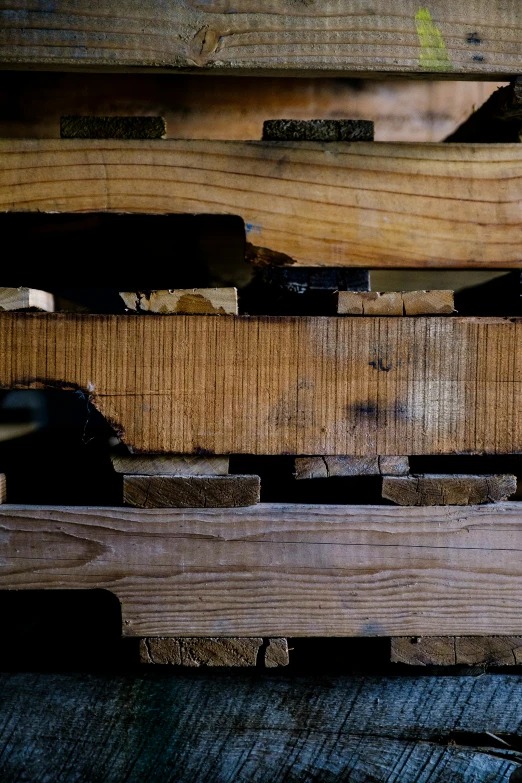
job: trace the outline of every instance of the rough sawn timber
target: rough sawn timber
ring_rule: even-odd
[[[131,141],[1,139],[0,144],[0,211],[183,213],[237,214],[244,220],[249,243],[267,249],[302,265],[347,266],[369,268],[520,268],[522,261],[522,226],[519,213],[522,199],[522,146],[518,144],[480,145],[422,144],[205,141],[201,140]]]
[[[411,75],[467,75],[473,78],[498,78],[522,72],[522,18],[518,0],[479,0],[457,3],[446,0],[430,0],[428,9],[415,0],[404,0],[392,4],[387,0],[315,0],[297,3],[293,0],[199,0],[166,3],[161,0],[123,0],[112,7],[83,0],[27,1],[1,0],[0,5],[0,62],[6,67],[36,67],[47,69],[65,66],[103,70],[149,68],[189,71],[310,73],[350,75],[393,73]]]
[[[277,673],[177,671],[174,678],[150,667],[141,675],[4,673],[0,677],[3,708],[0,712],[0,778],[12,782],[22,775],[33,783],[47,783],[51,780],[81,783],[143,783],[299,783],[348,781],[355,783],[509,783],[511,774],[521,765],[521,755],[495,739],[519,746],[521,731],[522,676],[486,675],[479,677],[369,677],[355,676],[299,677]]]
[[[504,503],[489,507],[447,508],[401,508],[382,506],[259,505],[248,509],[155,510],[91,507],[0,506],[1,547],[0,589],[107,589],[121,602],[124,636],[258,636],[262,637],[311,636],[522,635],[522,556],[522,504]]]
[[[0,388],[57,387],[83,390],[134,452],[194,454],[265,454],[382,456],[465,453],[517,453],[522,451],[522,321],[516,319],[284,317],[84,315],[0,313]]]

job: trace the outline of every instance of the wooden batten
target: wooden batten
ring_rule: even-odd
[[[48,292],[36,289],[23,287],[9,288],[0,288],[0,311],[14,311],[33,310],[50,312],[54,312],[55,308],[54,296]]]
[[[252,475],[200,476],[158,475],[141,476],[137,475],[123,475],[123,500],[128,505],[140,508],[224,508],[256,505],[260,499],[260,477]]]
[[[140,639],[140,663],[149,664],[172,665],[190,667],[228,667],[237,668],[263,666],[267,668],[274,668],[288,665],[289,657],[287,640],[283,638],[265,640],[261,637],[222,637],[206,638],[188,637],[182,638],[151,637]]]
[[[522,636],[497,636],[475,637],[471,636],[453,637],[403,637],[391,639],[391,662],[420,666],[434,665],[438,666],[459,665],[482,666],[510,666],[522,664]]]
[[[405,456],[384,456],[366,457],[340,456],[334,457],[327,456],[323,457],[301,457],[295,459],[295,478],[299,480],[306,479],[340,477],[394,475],[400,476],[409,474],[409,459]]]
[[[229,473],[229,458],[217,456],[169,455],[113,455],[111,459],[113,468],[116,472],[122,474],[146,476],[162,475],[193,476],[223,476]]]
[[[369,292],[339,291],[337,295],[338,299],[337,311],[339,315],[394,316],[449,315],[454,314],[454,292],[447,290],[434,291],[384,292]]]
[[[382,494],[384,498],[400,505],[425,506],[454,505],[472,505],[505,501],[517,491],[517,477],[513,475],[424,475],[403,477],[390,476],[383,479]]]
[[[175,314],[238,315],[238,302],[237,289],[233,287],[227,288],[207,288],[159,290],[144,292],[121,292],[120,295],[128,309],[135,312],[148,312],[160,314]]]

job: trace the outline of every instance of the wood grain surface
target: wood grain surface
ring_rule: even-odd
[[[184,213],[236,214],[243,218],[249,243],[287,256],[298,264],[326,266],[497,269],[518,268],[522,265],[520,206],[522,198],[522,148],[520,144],[483,145],[346,143],[181,141],[16,140],[0,139],[0,211]]]
[[[89,507],[0,506],[1,555],[0,589],[107,589],[116,595],[121,604],[124,636],[349,636],[522,635],[521,589],[522,507],[517,503],[505,503],[494,506],[418,508],[379,506],[261,505],[246,509],[154,510]]]
[[[128,505],[140,508],[222,508],[251,506],[257,504],[260,498],[260,477],[255,475],[197,476],[161,475],[123,475],[123,501]]]
[[[291,317],[175,316],[108,316],[4,313],[0,315],[0,388],[65,388],[82,390],[134,451],[191,454],[265,454],[382,456],[463,453],[517,453],[522,451],[522,323],[516,319]]]
[[[443,666],[452,665],[491,666],[512,666],[522,664],[522,636],[442,637],[396,637],[391,639],[391,662],[418,666],[435,665]]]
[[[123,0],[116,6],[94,5],[86,0],[33,0],[21,3],[14,0],[2,0],[0,7],[0,55],[3,65],[47,68],[65,65],[101,69],[149,67],[235,72],[264,71],[357,74],[397,73],[434,76],[453,74],[489,78],[521,72],[522,17],[518,0],[476,0],[472,3],[454,3],[449,0],[432,0],[427,8],[415,0],[405,0],[391,5],[385,0],[318,0],[300,3],[289,0],[210,0],[165,3],[160,0]]]
[[[400,505],[423,506],[456,505],[471,505],[491,503],[505,501],[517,491],[517,477],[511,474],[499,475],[426,475],[400,476],[384,476],[381,496]]]
[[[52,780],[98,783],[215,783],[336,783],[340,781],[364,783],[508,783],[513,772],[521,767],[521,754],[501,743],[518,746],[522,732],[521,717],[522,677],[511,675],[425,677],[304,676],[240,671],[229,674],[205,671],[177,672],[175,677],[150,667],[141,675],[4,673],[0,677],[3,708],[0,712],[0,777],[13,782],[22,774],[33,783],[48,783]]]

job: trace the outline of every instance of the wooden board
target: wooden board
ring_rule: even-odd
[[[150,666],[145,673],[126,675],[108,673],[96,674],[2,673],[0,679],[3,707],[0,716],[0,777],[6,781],[16,780],[21,770],[30,783],[47,783],[52,780],[80,783],[141,783],[189,783],[218,781],[240,783],[354,782],[391,783],[509,783],[511,774],[521,765],[521,754],[511,748],[520,746],[522,677],[510,675],[485,675],[481,677],[389,677],[332,675],[305,677],[283,672],[271,673],[182,671],[170,676]]]
[[[55,309],[54,296],[48,292],[36,289],[23,287],[13,288],[2,287],[0,290],[0,311],[35,310],[54,312]]]
[[[253,475],[198,476],[153,475],[123,475],[123,501],[128,505],[140,508],[223,508],[251,506],[257,504],[260,498],[260,477]]]
[[[158,0],[124,0],[112,9],[94,6],[86,0],[15,4],[10,0],[2,0],[0,7],[2,31],[0,57],[3,65],[48,68],[62,66],[103,69],[172,68],[231,72],[269,71],[355,74],[402,73],[412,75],[471,75],[475,78],[490,78],[522,71],[519,3],[480,0],[456,5],[449,0],[431,0],[429,7],[420,6],[418,0],[401,0],[400,6],[391,8],[387,0],[324,0],[297,4],[291,0],[234,0],[166,4]]]
[[[266,454],[383,456],[400,454],[509,453],[522,452],[522,323],[516,319],[287,317],[283,318],[216,316],[115,316],[16,314],[0,314],[0,388],[40,388],[44,386],[83,390],[134,451],[191,454]]]
[[[196,476],[227,475],[229,471],[229,457],[216,457],[210,456],[206,457],[185,455],[119,455],[111,456],[113,469],[118,473],[122,474],[148,476],[161,475]]]
[[[419,475],[403,477],[387,476],[383,478],[382,496],[400,505],[423,506],[454,505],[471,505],[498,502],[506,500],[516,492],[517,486],[517,480],[516,475]]]
[[[238,315],[238,301],[237,290],[234,286],[226,288],[204,288],[157,290],[145,292],[120,292],[121,297],[130,310],[138,312],[151,312],[161,314],[211,314],[220,315],[227,314]]]
[[[374,292],[339,291],[337,295],[338,299],[337,312],[341,315],[417,316],[422,315],[450,315],[454,313],[454,292],[449,290],[438,290],[436,291]]]
[[[0,211],[82,212],[205,213],[238,215],[244,219],[249,243],[285,255],[302,265],[351,266],[357,267],[519,268],[522,262],[522,229],[518,207],[522,198],[522,147],[518,145],[406,145],[370,143],[338,143],[258,142],[180,141],[12,140],[0,140]]]
[[[0,589],[108,589],[121,601],[123,635],[128,636],[327,636],[522,635],[522,560],[522,504],[505,503],[492,506],[460,508],[401,508],[382,506],[259,505],[248,509],[198,510],[12,506],[0,505],[1,549]]]
[[[286,638],[269,639],[265,641],[262,637],[207,637],[203,638],[191,637],[176,638],[162,637],[147,637],[139,640],[140,663],[145,664],[171,665],[191,667],[260,667],[273,668],[289,665],[288,644]]]
[[[409,458],[404,456],[380,457],[366,457],[340,456],[336,457],[325,456],[323,457],[300,457],[295,459],[294,466],[296,480],[302,480],[319,478],[391,475],[409,475]]]
[[[404,663],[410,665],[431,665],[510,666],[522,664],[522,636],[496,636],[474,637],[464,636],[462,637],[398,637],[391,639],[391,661],[395,663]]]

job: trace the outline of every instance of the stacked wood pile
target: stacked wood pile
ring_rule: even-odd
[[[92,411],[112,431],[103,451],[118,495],[116,504],[12,503],[9,451],[0,453],[0,589],[31,596],[31,591],[108,591],[119,602],[118,633],[130,646],[114,674],[2,674],[6,704],[0,730],[9,740],[0,750],[1,780],[236,780],[513,781],[522,775],[522,727],[514,706],[522,694],[521,506],[516,497],[522,450],[521,200],[522,164],[520,95],[522,12],[499,1],[462,4],[433,0],[429,8],[402,0],[392,14],[384,0],[295,4],[289,0],[187,3],[125,1],[108,10],[82,0],[13,8],[0,0],[0,63],[11,80],[0,125],[0,224],[20,238],[20,254],[29,260],[41,243],[74,266],[82,256],[80,236],[102,218],[107,237],[117,221],[165,219],[162,230],[134,248],[131,234],[119,259],[116,245],[89,244],[89,276],[113,292],[112,309],[70,302],[50,273],[47,287],[31,265],[10,271],[0,292],[0,388],[8,393],[50,389],[73,393],[88,411],[81,442]],[[379,130],[380,99],[403,89],[395,82],[358,90],[354,80],[386,76],[429,78],[433,94],[455,96],[445,131],[431,145],[433,127],[410,132],[409,143],[396,143],[392,123]],[[469,295],[462,313],[456,286],[375,287],[372,271],[446,274],[456,270],[499,277],[488,291],[510,290],[493,316]],[[236,240],[197,238],[196,214],[235,220]],[[178,232],[185,215],[194,239],[213,259],[204,275]],[[80,734],[90,741],[88,759],[74,740]],[[63,662],[55,636],[46,653]],[[261,79],[256,112],[251,110],[256,76]],[[424,83],[411,81],[403,94],[414,96]],[[215,113],[233,95],[219,121]],[[96,738],[86,721],[95,715]]]

